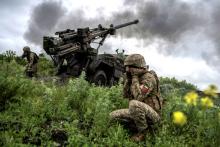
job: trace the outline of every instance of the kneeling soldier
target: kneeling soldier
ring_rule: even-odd
[[[141,141],[144,139],[147,128],[151,125],[156,123],[160,121],[160,113],[161,105],[159,85],[159,79],[154,71],[149,71],[143,56],[139,54],[133,54],[128,56],[125,60],[124,64],[126,69],[126,73],[124,83],[124,88],[123,90],[125,98],[129,98],[129,105],[128,109],[124,109],[116,110],[110,113],[110,119],[115,120],[122,122],[124,121],[133,123],[136,128],[138,133],[134,135],[131,139],[135,141]]]

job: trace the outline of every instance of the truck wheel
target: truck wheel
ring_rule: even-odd
[[[105,86],[107,83],[107,77],[104,71],[102,70],[98,70],[95,74],[93,80],[94,83],[99,86]]]

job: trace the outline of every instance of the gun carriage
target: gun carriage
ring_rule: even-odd
[[[46,52],[52,59],[57,70],[57,75],[62,75],[78,77],[82,71],[85,71],[87,80],[94,83],[98,85],[112,85],[117,82],[118,82],[119,78],[123,75],[124,69],[123,63],[124,59],[122,53],[112,54],[98,54],[98,50],[103,44],[108,35],[115,35],[117,29],[119,29],[133,24],[137,24],[139,20],[135,20],[124,24],[114,26],[111,24],[109,28],[105,28],[99,24],[97,28],[91,29],[89,27],[83,28],[79,28],[76,30],[66,29],[68,30],[60,31],[55,33],[56,37],[44,36],[43,41],[43,48]],[[91,47],[91,43],[98,43],[97,48]]]

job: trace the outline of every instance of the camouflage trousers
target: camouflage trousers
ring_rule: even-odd
[[[115,120],[120,122],[127,121],[127,122],[129,121],[134,123],[138,132],[141,132],[147,129],[149,124],[155,124],[155,123],[160,121],[160,117],[156,111],[148,105],[142,102],[135,100],[131,100],[129,103],[129,108],[127,109],[122,109],[116,110],[110,113],[110,118],[111,120]]]
[[[28,66],[26,66],[25,72],[27,77],[33,77],[33,76],[37,77],[37,64],[33,64],[32,67],[28,68]]]

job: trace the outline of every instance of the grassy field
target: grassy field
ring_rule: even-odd
[[[200,96],[193,92],[197,90],[196,86],[190,84],[185,81],[179,81],[174,78],[160,78],[162,94],[166,102],[162,111],[162,122],[155,127],[155,131],[147,134],[145,142],[135,143],[130,140],[130,133],[119,124],[110,122],[109,117],[109,113],[114,110],[128,107],[128,100],[122,98],[122,85],[120,84],[110,88],[102,87],[98,87],[84,80],[85,75],[83,74],[78,78],[70,79],[65,85],[57,84],[57,78],[49,78],[51,80],[29,79],[24,76],[24,61],[14,57],[5,57],[1,56],[0,63],[0,106],[0,146],[57,146],[61,145],[74,146],[133,146],[170,146],[200,146],[220,146],[220,110],[216,103],[220,98],[212,93],[216,87],[211,86],[205,91],[206,95]],[[39,77],[48,77],[54,73],[52,63],[41,57],[39,65]]]

